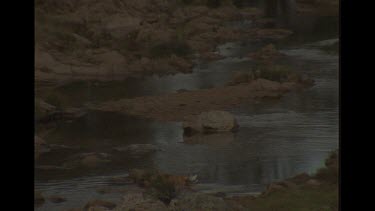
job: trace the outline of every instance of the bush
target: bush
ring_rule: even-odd
[[[269,80],[282,82],[287,80],[289,75],[295,71],[292,71],[290,67],[281,65],[269,65],[271,66],[259,67],[258,68],[260,71],[260,78],[268,79]]]
[[[156,177],[152,179],[151,187],[152,189],[152,195],[153,195],[164,203],[167,204],[169,204],[172,199],[176,197],[177,193],[175,186],[167,177],[161,175],[157,175]]]

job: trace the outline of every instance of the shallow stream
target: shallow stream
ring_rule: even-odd
[[[324,166],[324,160],[331,151],[338,148],[339,140],[339,86],[338,77],[339,71],[338,56],[321,50],[321,46],[337,39],[337,32],[312,27],[302,30],[286,42],[280,43],[281,52],[289,56],[285,63],[310,76],[315,80],[315,86],[306,90],[290,93],[278,100],[262,101],[256,104],[248,105],[244,104],[230,110],[236,117],[241,129],[235,134],[219,135],[196,144],[185,143],[183,139],[181,123],[168,123],[142,119],[114,113],[94,112],[72,122],[61,122],[46,138],[47,142],[82,147],[75,151],[70,150],[46,154],[41,159],[42,165],[55,165],[71,154],[82,152],[103,152],[111,154],[115,159],[109,164],[99,169],[57,170],[36,170],[35,189],[42,191],[44,196],[57,195],[67,198],[66,202],[56,204],[48,202],[35,210],[63,210],[84,205],[90,199],[105,199],[116,202],[121,198],[121,193],[99,194],[96,190],[103,187],[127,188],[127,185],[112,184],[110,178],[126,175],[130,168],[152,167],[168,173],[184,175],[198,175],[199,184],[195,188],[207,192],[225,192],[229,194],[254,193],[262,191],[270,182],[284,179],[302,172],[314,173],[318,169]],[[226,57],[224,59],[208,63],[197,61],[193,73],[160,77],[156,76],[124,81],[85,83],[77,81],[55,91],[66,96],[72,105],[81,105],[87,102],[96,102],[148,95],[157,95],[165,93],[175,92],[180,89],[193,90],[224,85],[236,71],[247,71],[254,63],[244,56],[259,46],[248,41],[219,45],[218,52]],[[158,146],[161,150],[149,156],[135,159],[123,154],[113,154],[113,147],[124,146],[133,143],[150,143]]]

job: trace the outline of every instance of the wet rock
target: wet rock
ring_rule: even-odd
[[[305,173],[300,173],[302,174],[299,174],[287,180],[293,182],[297,184],[301,184],[304,183],[310,179],[311,179],[311,176],[309,174]]]
[[[230,113],[225,111],[218,111],[214,110],[212,111],[204,112],[199,115],[198,115],[196,119],[190,122],[184,122],[183,125],[184,130],[184,134],[188,136],[197,132],[202,133],[226,132],[230,131],[234,131],[239,128],[236,120],[234,116]]]
[[[281,84],[279,82],[267,80],[267,79],[260,78],[252,82],[252,84],[257,90],[261,90],[276,91],[280,90],[281,86]]]
[[[312,79],[308,76],[304,74],[304,76],[303,74],[300,78],[300,83],[304,85],[310,86],[314,84],[314,80]]]
[[[36,99],[35,102],[35,117],[37,121],[41,119],[43,119],[47,117],[51,114],[57,110],[56,107],[47,103],[41,99]]]
[[[70,208],[72,209],[68,209],[67,211],[85,211],[81,208]]]
[[[336,167],[338,166],[339,158],[338,151],[336,151],[330,154],[332,155],[328,156],[330,157],[326,159],[325,163],[326,167],[330,168],[331,167]]]
[[[189,91],[190,90],[183,89],[179,89],[178,88],[177,93],[181,93]]]
[[[306,183],[306,185],[313,186],[317,186],[321,185],[321,182],[317,181],[319,180],[313,179],[309,179]]]
[[[35,148],[34,157],[36,159],[38,159],[41,154],[45,153],[50,151],[50,149],[48,145],[45,141],[44,139],[40,138],[40,137],[35,135],[34,142],[34,150]]]
[[[286,180],[284,181],[283,181],[275,183],[276,184],[282,186],[286,188],[296,188],[297,186],[298,185],[290,181]]]
[[[106,209],[112,210],[118,206],[114,203],[109,201],[99,200],[98,199],[90,201],[85,205],[83,210],[87,211],[102,210],[108,210]]]
[[[111,178],[110,178],[108,182],[114,185],[119,185],[130,184],[134,182],[128,177],[113,177]]]
[[[164,211],[168,210],[167,206],[160,201],[143,195],[142,193],[135,193],[133,194],[127,194],[124,196],[122,201],[115,210],[116,211],[144,211],[148,210],[159,211]]]
[[[163,180],[163,182],[169,183],[173,186],[178,188],[181,187],[189,186],[189,184],[195,182],[197,178],[195,177],[197,176],[186,177],[188,176],[173,175],[162,173],[156,170],[152,169],[131,169],[129,173],[129,178],[139,185],[145,187],[149,187],[153,186],[155,182],[160,182],[160,180]]]
[[[44,204],[45,200],[45,199],[40,191],[35,191],[34,194],[34,206],[38,207]]]
[[[307,86],[311,86],[315,83],[313,79],[311,79],[308,75],[304,74],[300,75],[296,73],[289,73],[288,72],[286,81],[289,82],[297,83],[301,85]]]
[[[297,86],[297,84],[293,82],[283,82],[285,83],[281,83],[281,85],[280,90],[286,92],[290,91],[296,88]]]
[[[34,167],[36,168],[34,169],[39,170],[49,171],[54,170],[67,170],[71,169],[71,168],[59,166],[49,165],[38,165]]]
[[[124,152],[129,154],[132,156],[141,156],[153,153],[159,150],[160,149],[156,146],[151,144],[134,144],[123,147],[119,147],[113,148],[117,151],[120,152]]]
[[[243,83],[247,83],[249,82],[249,78],[250,78],[248,73],[240,72],[236,72],[238,73],[235,73],[231,80],[228,84],[229,85],[235,85]]]
[[[75,33],[72,33],[72,37],[74,37],[74,38],[80,45],[85,46],[87,47],[92,45],[92,42],[86,38],[82,36]]]
[[[72,156],[69,158],[67,160],[63,165],[64,168],[69,168],[86,167],[93,168],[107,163],[110,162],[109,157],[109,155],[105,153],[98,153],[95,152],[91,153],[84,153]]]
[[[40,123],[47,123],[60,120],[64,120],[66,121],[75,119],[79,118],[83,116],[87,113],[85,110],[86,109],[72,108],[68,108],[64,110],[55,110],[47,112],[42,113],[42,115],[39,111],[39,116],[37,112],[36,115],[36,121]]]
[[[211,211],[222,211],[231,210],[228,204],[221,198],[206,194],[196,193],[186,193],[171,201],[169,208],[169,210],[174,211],[187,210],[196,211],[200,210]]]
[[[53,196],[47,197],[49,198],[47,199],[53,203],[61,203],[67,201],[67,199],[63,197],[55,195]]]
[[[281,190],[286,188],[285,187],[276,183],[271,183],[271,184],[267,186],[266,191],[262,194],[265,195]]]
[[[266,40],[272,41],[276,41],[278,40],[283,39],[293,34],[293,32],[289,30],[285,29],[280,29],[274,28],[276,29],[270,28],[272,29],[255,29],[251,30],[250,35],[253,39]]]
[[[191,144],[200,144],[216,146],[223,146],[228,145],[233,143],[234,139],[234,134],[231,132],[221,132],[223,133],[207,134],[198,134],[191,136],[184,136],[184,143]]]

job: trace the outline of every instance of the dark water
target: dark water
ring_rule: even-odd
[[[302,39],[304,33],[296,34],[290,41],[278,44],[284,53],[290,57],[284,62],[307,74],[315,80],[315,86],[307,90],[288,94],[278,101],[267,101],[252,105],[243,105],[231,110],[238,120],[241,129],[235,134],[212,135],[197,141],[185,142],[182,134],[181,123],[165,123],[131,117],[114,113],[96,112],[70,123],[61,123],[46,138],[48,142],[83,147],[75,151],[71,150],[46,154],[39,163],[46,165],[60,165],[66,157],[79,152],[105,152],[111,154],[113,162],[100,168],[94,169],[36,171],[35,189],[40,190],[47,196],[56,194],[66,197],[69,201],[59,204],[53,204],[48,202],[36,210],[65,210],[72,207],[79,207],[90,199],[104,198],[115,201],[120,199],[121,194],[97,194],[95,189],[110,186],[109,177],[126,175],[128,170],[135,167],[153,167],[173,174],[198,175],[199,183],[196,188],[205,191],[221,191],[231,193],[248,193],[262,191],[266,185],[275,180],[280,180],[302,172],[314,173],[317,169],[324,166],[324,161],[329,152],[338,148],[338,56],[329,54],[320,49],[321,41],[338,37],[334,31],[314,29],[315,37],[309,33],[305,34],[305,40]],[[153,77],[128,81],[99,83],[75,83],[57,90],[69,103],[79,105],[89,101],[94,102],[146,95],[152,95],[173,92],[179,89],[187,89],[191,90],[224,85],[235,71],[246,71],[253,65],[251,61],[242,57],[257,47],[253,43],[245,41],[241,43],[229,43],[219,47],[218,51],[227,58],[207,64],[198,61],[193,73],[162,77]],[[151,143],[159,146],[162,150],[141,159],[135,159],[123,154],[113,153],[112,148],[132,143]]]

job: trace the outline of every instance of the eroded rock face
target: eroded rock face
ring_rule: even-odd
[[[189,136],[190,135],[198,132],[199,133],[208,133],[223,132],[234,131],[239,128],[236,120],[234,116],[230,113],[225,111],[209,111],[207,112],[203,112],[199,115],[198,115],[196,119],[191,122],[184,122],[183,125],[184,130],[184,134]]]

